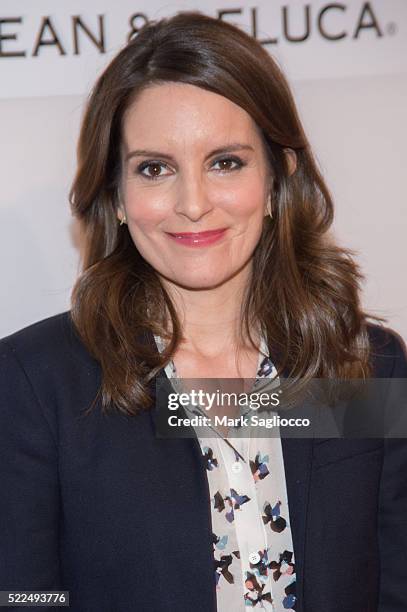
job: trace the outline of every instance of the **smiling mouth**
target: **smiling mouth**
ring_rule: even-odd
[[[183,232],[177,233],[165,232],[171,239],[179,243],[186,246],[206,246],[214,243],[221,239],[225,234],[228,228],[222,228],[218,229],[200,232]]]

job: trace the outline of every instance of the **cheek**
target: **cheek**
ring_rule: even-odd
[[[244,188],[239,189],[234,192],[231,192],[228,201],[227,206],[231,213],[243,220],[246,219],[250,219],[256,216],[262,217],[264,214],[266,196],[263,188],[255,183],[244,185]]]
[[[126,194],[125,199],[125,205],[128,222],[131,227],[139,228],[145,231],[153,229],[163,221],[168,216],[170,207],[168,203],[163,199],[157,198],[156,195],[145,193],[132,194],[130,189]]]

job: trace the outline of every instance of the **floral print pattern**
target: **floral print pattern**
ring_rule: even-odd
[[[296,610],[296,584],[295,563],[290,524],[281,441],[279,437],[270,438],[242,437],[240,432],[227,443],[221,435],[203,438],[198,437],[207,474],[211,501],[211,512],[213,536],[214,570],[218,612],[243,611],[249,608],[279,612]],[[266,343],[262,337],[255,387],[263,378],[276,378],[276,370],[269,357]],[[172,361],[164,369],[169,379],[177,377],[175,365]],[[155,336],[158,350],[165,348],[161,338]]]

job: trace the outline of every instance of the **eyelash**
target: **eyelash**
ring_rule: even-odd
[[[163,177],[159,176],[154,177],[143,174],[143,170],[151,166],[158,166],[169,167],[164,163],[156,161],[148,161],[140,164],[137,168],[137,173],[148,180],[157,180]],[[217,160],[213,163],[215,164],[223,162],[233,162],[237,164],[237,166],[229,170],[219,170],[219,172],[232,172],[240,169],[247,164],[237,157],[232,156],[230,157],[224,157]]]

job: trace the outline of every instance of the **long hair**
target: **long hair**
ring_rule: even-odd
[[[243,108],[257,124],[265,144],[272,175],[272,220],[266,216],[260,240],[253,255],[252,276],[242,304],[241,333],[256,348],[251,333],[254,324],[260,324],[279,374],[284,370],[291,379],[307,381],[314,377],[343,378],[364,378],[370,375],[367,315],[361,308],[359,296],[362,276],[351,252],[336,245],[327,234],[333,219],[333,202],[314,158],[299,118],[290,88],[277,64],[260,44],[237,27],[195,11],[184,12],[146,24],[109,64],[97,81],[88,100],[82,122],[77,150],[78,164],[70,195],[71,210],[83,225],[85,240],[82,272],[73,288],[71,315],[74,324],[87,349],[100,363],[103,375],[100,390],[103,409],[114,406],[129,416],[151,406],[150,382],[167,363],[178,347],[182,332],[175,308],[152,266],[140,255],[132,240],[126,225],[119,226],[116,213],[119,205],[121,177],[121,146],[123,115],[142,90],[152,84],[174,82],[190,84],[221,95]],[[167,349],[160,355],[147,340],[152,332],[168,340]],[[294,149],[297,159],[296,171],[290,175],[285,148]]]

